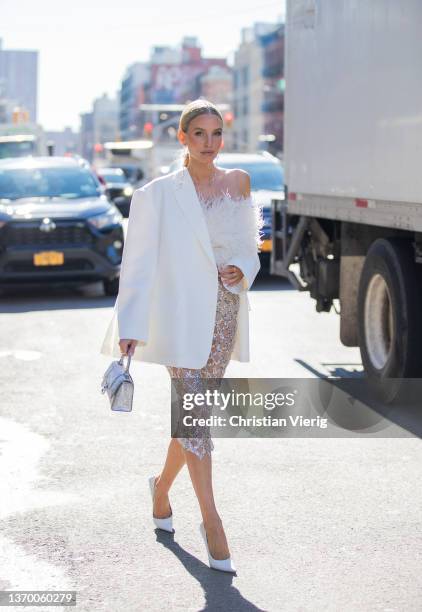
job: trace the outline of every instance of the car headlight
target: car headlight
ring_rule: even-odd
[[[132,196],[134,190],[133,187],[127,186],[129,187],[125,187],[123,191],[124,196],[128,197]]]
[[[123,219],[123,217],[120,212],[116,209],[113,208],[108,211],[104,213],[88,218],[88,222],[96,228],[99,229],[103,229],[106,227],[118,224],[120,224]]]

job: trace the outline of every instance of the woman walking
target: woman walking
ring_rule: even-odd
[[[154,180],[135,191],[132,200],[120,276],[119,291],[112,318],[100,352],[113,355],[130,354],[134,359],[163,364],[167,369],[179,394],[202,392],[206,378],[222,378],[230,359],[249,361],[249,305],[247,294],[260,268],[258,253],[263,212],[250,199],[250,176],[240,169],[224,170],[213,163],[223,143],[223,119],[217,107],[205,100],[200,99],[188,104],[181,115],[178,136],[179,140],[186,150],[183,169]],[[207,549],[210,566],[221,571],[235,572],[222,522],[214,501],[212,482],[212,453],[214,446],[210,437],[203,434],[183,437],[180,433],[170,441],[164,468],[159,475],[150,477],[154,524],[159,528],[172,531],[173,514],[169,500],[169,491],[177,475],[186,462],[203,519],[200,528]]]

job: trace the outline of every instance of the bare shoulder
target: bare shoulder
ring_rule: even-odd
[[[235,168],[235,169],[226,170],[227,174],[227,179],[229,187],[230,192],[236,197],[248,197],[250,194],[250,187],[251,185],[250,176],[248,172],[242,169]]]

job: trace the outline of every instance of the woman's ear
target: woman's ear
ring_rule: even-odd
[[[184,131],[179,128],[177,133],[177,137],[181,145],[186,145],[186,136]]]

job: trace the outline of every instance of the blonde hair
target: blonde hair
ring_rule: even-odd
[[[190,122],[197,117],[204,114],[214,114],[223,121],[222,115],[215,105],[206,99],[197,99],[187,104],[182,112],[179,123],[179,129],[186,133],[187,133]],[[189,151],[184,154],[183,162],[184,166],[187,166],[189,162]]]

